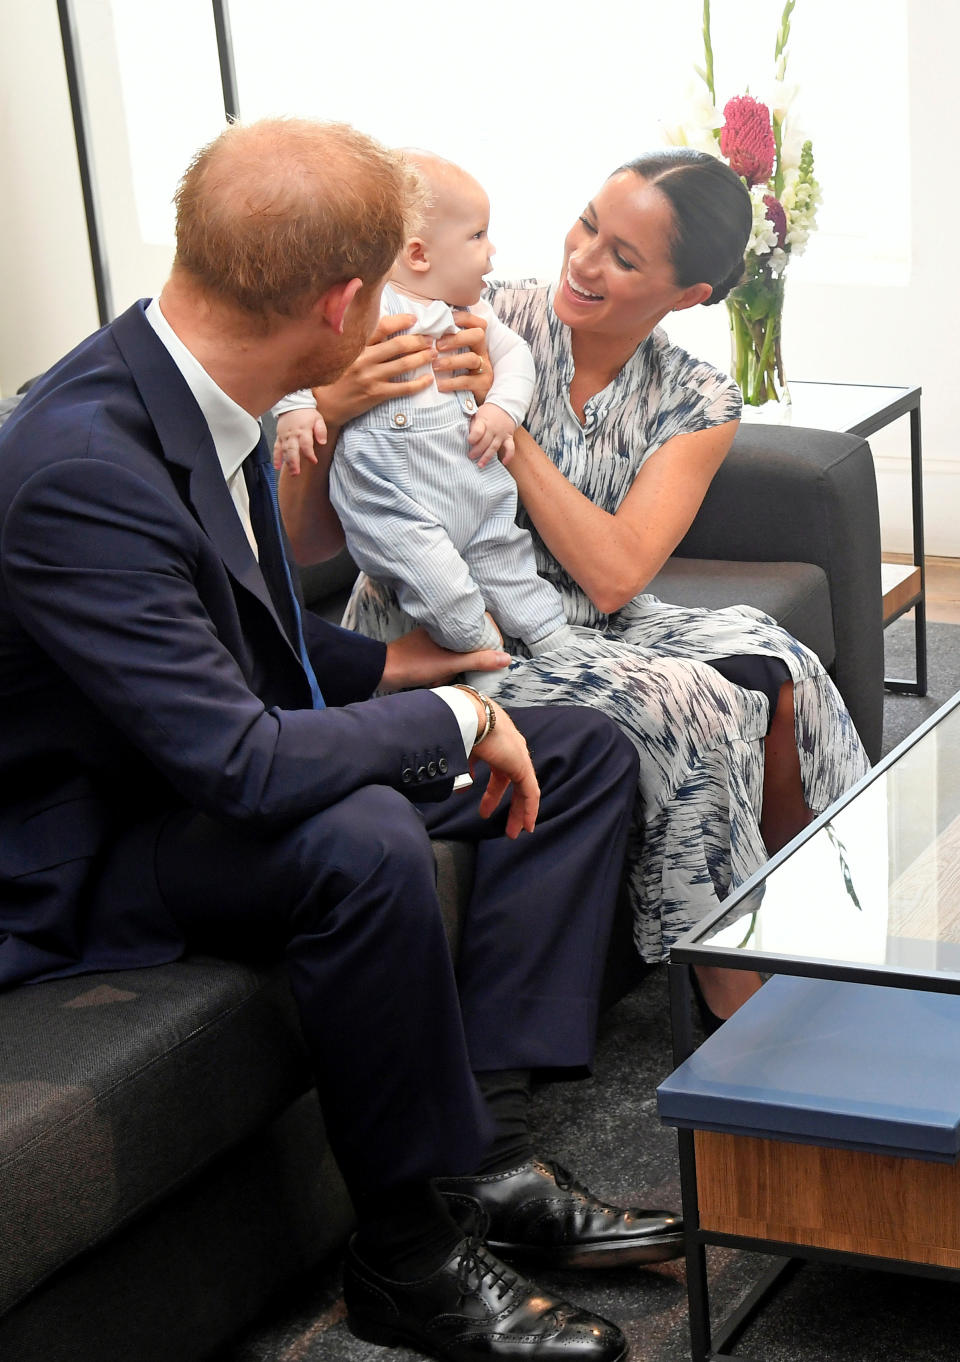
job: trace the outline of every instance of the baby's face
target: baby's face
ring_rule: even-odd
[[[482,292],[484,276],[490,271],[494,247],[487,234],[489,218],[489,201],[481,186],[463,172],[438,195],[433,208],[429,227],[424,234],[430,265],[428,289],[431,295],[453,306],[468,307],[477,302]]]

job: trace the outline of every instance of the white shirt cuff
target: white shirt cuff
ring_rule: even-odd
[[[275,419],[288,411],[309,408],[316,410],[317,404],[310,389],[299,390],[284,397],[270,409]]]
[[[477,713],[474,703],[464,692],[452,686],[433,687],[433,693],[450,707],[459,725],[466,756],[471,753],[478,733]],[[473,782],[468,772],[455,777],[454,790],[464,788]]]

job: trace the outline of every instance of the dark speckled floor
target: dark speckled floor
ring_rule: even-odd
[[[569,1164],[588,1185],[620,1201],[679,1205],[674,1131],[662,1127],[656,1115],[654,1090],[669,1068],[665,970],[657,970],[605,1017],[595,1078],[542,1089],[534,1101],[539,1147]],[[812,1263],[803,1267],[738,1346],[754,1362],[955,1362],[960,1355],[960,1285]],[[631,1342],[631,1362],[682,1362],[689,1357],[684,1269],[678,1262],[647,1269],[624,1269],[593,1273],[539,1274],[543,1285],[616,1321]],[[413,1362],[419,1355],[404,1349],[385,1349],[354,1340],[346,1326],[336,1270],[289,1300],[218,1358],[218,1362]],[[714,1248],[710,1251],[712,1291],[718,1309],[734,1304],[766,1259]]]
[[[623,1203],[679,1206],[675,1135],[656,1118],[655,1087],[670,1070],[665,970],[657,970],[604,1018],[596,1074],[590,1081],[544,1088],[535,1097],[534,1122],[539,1149],[560,1159],[593,1189]],[[960,1355],[960,1286],[945,1282],[810,1263],[801,1268],[739,1344],[738,1354],[757,1362],[956,1362]],[[630,1339],[632,1362],[684,1362],[689,1356],[683,1264],[673,1263],[650,1268],[540,1276],[544,1285],[616,1321]],[[353,1340],[345,1324],[336,1268],[277,1306],[272,1314],[218,1357],[217,1362],[414,1362],[418,1355],[404,1349],[385,1349]],[[888,697],[886,751],[960,687],[960,630],[941,625],[931,627],[930,697]],[[713,1300],[721,1311],[738,1299],[766,1259],[714,1248],[710,1253]],[[887,632],[888,670],[904,674],[912,664],[912,623],[904,619]]]

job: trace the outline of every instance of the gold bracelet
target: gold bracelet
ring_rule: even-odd
[[[466,683],[455,683],[457,688],[464,690],[474,696],[483,706],[485,719],[484,726],[475,739],[473,746],[478,745],[492,732],[496,725],[496,714],[491,701],[488,697],[472,686]]]

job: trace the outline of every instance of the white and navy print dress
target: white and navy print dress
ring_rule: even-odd
[[[825,808],[865,772],[869,763],[846,707],[818,659],[764,614],[746,605],[717,610],[672,606],[644,593],[613,614],[604,616],[553,558],[531,526],[539,572],[560,591],[575,637],[574,645],[533,659],[517,657],[496,689],[502,705],[575,704],[603,710],[636,745],[642,761],[627,872],[639,952],[648,963],[664,960],[670,946],[768,858],[759,828],[765,740],[771,703],[764,691],[735,684],[710,662],[717,659],[772,658],[794,682],[797,741],[806,803],[814,812]],[[741,394],[731,379],[672,345],[659,328],[643,343],[613,382],[587,402],[582,426],[568,403],[574,370],[569,331],[552,310],[554,286],[525,282],[493,287],[487,296],[503,322],[526,339],[533,352],[538,379],[527,422],[531,434],[569,481],[601,508],[615,513],[646,458],[676,435],[717,426],[739,417]],[[359,579],[343,622],[367,634],[389,639],[412,627],[377,583]]]

